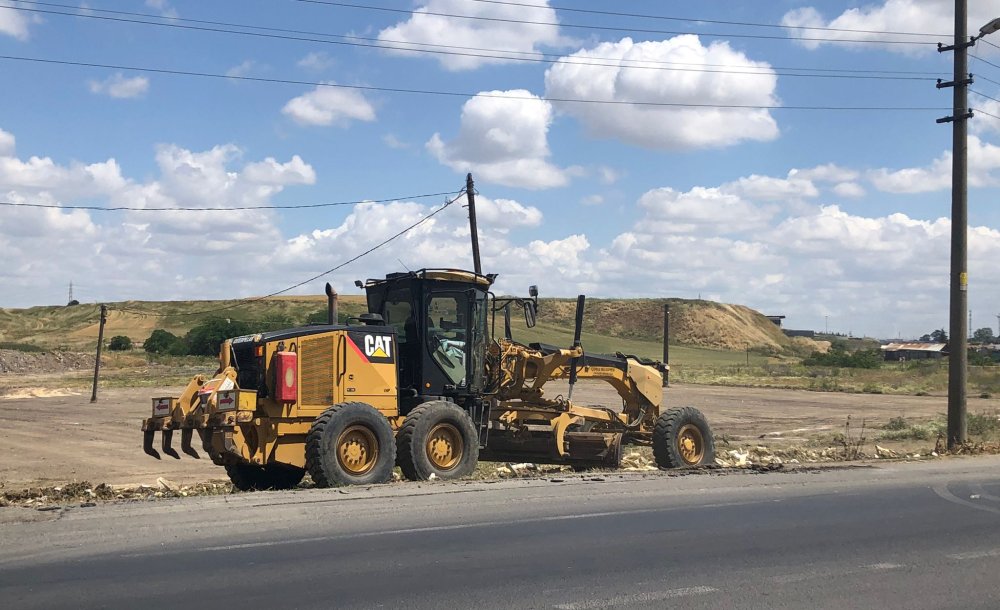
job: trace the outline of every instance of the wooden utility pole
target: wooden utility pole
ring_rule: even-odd
[[[475,202],[475,193],[473,177],[471,173],[468,173],[467,178],[466,192],[468,205],[474,267],[475,273],[482,275],[477,224]]]
[[[670,310],[669,303],[664,303],[663,322],[663,357],[662,361],[667,367],[663,374],[662,387],[669,387],[669,339],[670,319],[669,321]]]
[[[100,310],[100,318],[99,331],[96,354],[95,367],[91,400],[91,403],[96,402],[102,349],[105,325],[107,320],[107,306],[102,303]]]

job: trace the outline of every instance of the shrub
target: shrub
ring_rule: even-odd
[[[127,351],[132,349],[133,345],[131,340],[128,336],[120,335],[111,338],[108,346],[109,350],[116,351]]]
[[[814,352],[810,357],[803,360],[803,364],[807,366],[829,366],[851,368],[874,369],[882,368],[883,360],[880,350],[875,349],[871,350],[860,350],[853,352],[849,352],[841,350],[832,350],[827,353]]]
[[[163,329],[156,329],[152,333],[143,343],[143,350],[149,353],[169,353],[175,355],[183,355],[187,351],[186,346],[181,338]]]
[[[0,349],[27,352],[44,352],[43,348],[34,344],[13,342],[0,342]]]

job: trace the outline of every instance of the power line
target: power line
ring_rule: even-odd
[[[995,115],[985,111],[979,108],[971,108],[974,112],[982,114],[995,119],[1000,120],[1000,116]]]
[[[659,102],[635,100],[603,100],[579,98],[537,97],[533,96],[505,95],[477,92],[448,91],[357,85],[312,81],[219,74],[215,73],[99,63],[4,55],[0,55],[0,60],[18,61],[45,64],[108,69],[172,75],[278,84],[287,84],[390,93],[397,93],[470,98],[474,97],[543,102],[589,104],[624,105],[671,108],[699,108],[765,110],[853,111],[943,111],[951,108],[939,107],[859,106],[754,105],[750,104],[722,104],[675,102]]]
[[[990,100],[996,102],[1000,103],[1000,99],[998,99],[969,88],[969,92]]]
[[[474,2],[530,8],[550,8],[558,11],[611,16],[615,16],[672,21],[709,23],[721,25],[731,25],[753,27],[806,30],[815,31],[825,31],[855,33],[921,36],[932,36],[945,37],[951,34],[945,34],[857,29],[813,26],[797,26],[751,22],[730,21],[699,18],[691,18],[601,10],[583,9],[565,6],[550,6],[522,3],[503,0],[466,0]]]
[[[86,12],[64,12],[45,9],[34,9],[16,5],[10,6],[0,5],[0,7],[29,12],[204,32],[238,35],[273,39],[379,49],[392,51],[536,63],[583,65],[587,66],[687,72],[823,78],[893,80],[929,80],[938,73],[877,70],[830,69],[714,64],[686,64],[679,62],[647,61],[594,57],[583,59],[578,57],[536,53],[532,56],[512,56],[507,53],[526,53],[526,52],[418,43],[349,36],[213,21],[176,18],[169,21],[148,21],[143,19],[164,19],[156,15],[103,9],[90,9]],[[55,3],[24,0],[29,4],[78,10],[72,6]],[[92,14],[96,12],[144,18],[140,19]],[[266,30],[262,32],[234,30],[228,28],[243,28]],[[336,37],[343,40],[305,37],[312,36]],[[740,68],[736,70],[713,69],[708,67]],[[420,46],[463,50],[439,50]],[[699,67],[665,67],[685,65]],[[391,45],[421,45],[405,47]],[[915,76],[923,73],[930,76]],[[280,34],[266,32],[285,32]]]
[[[355,205],[363,203],[386,203],[396,201],[429,198],[450,195],[451,191],[445,192],[380,199],[370,199],[312,204],[244,206],[222,207],[186,207],[164,208],[149,208],[125,206],[116,206],[112,207],[91,205],[66,205],[12,202],[8,201],[0,201],[0,206],[53,209],[99,211],[103,212],[120,211],[153,212],[203,211],[214,212],[224,212],[254,210],[282,210],[305,209]]]
[[[482,21],[534,25],[606,31],[648,33],[674,35],[686,35],[690,34],[711,37],[783,40],[799,40],[803,41],[853,43],[933,45],[937,43],[929,41],[865,40],[751,34],[700,32],[631,28],[538,21],[437,12],[424,10],[419,14],[433,16]],[[326,0],[292,0],[296,2],[375,11],[408,14],[414,14],[410,10],[376,6],[372,6]]]
[[[970,57],[990,66],[1000,69],[1000,65],[993,63],[974,54],[970,53],[969,54]]]
[[[288,292],[335,272],[369,254],[379,249],[423,224],[453,204],[465,194],[465,189],[461,189],[455,196],[421,219],[383,241],[363,252],[329,269],[300,282],[263,296],[241,299],[230,305],[191,312],[168,314],[148,312],[133,308],[120,307],[116,310],[142,314],[154,317],[174,317],[198,315],[228,310],[245,305],[265,300]]]
[[[994,80],[982,75],[983,74],[975,74],[974,77],[976,79],[981,79],[996,85],[1000,86],[1000,81],[998,81]]]

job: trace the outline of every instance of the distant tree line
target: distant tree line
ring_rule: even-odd
[[[835,340],[827,353],[815,352],[801,362],[807,366],[828,366],[850,368],[875,369],[881,368],[883,361],[883,356],[880,349],[865,349],[850,351],[847,342],[842,340]]]
[[[291,328],[302,325],[323,324],[327,322],[327,310],[310,313],[302,323],[286,315],[280,314],[269,314],[257,320],[240,320],[218,317],[207,318],[193,327],[182,337],[163,329],[156,329],[143,343],[143,349],[148,353],[178,356],[189,355],[216,356],[224,340],[240,336]],[[338,317],[338,322],[343,323],[347,320],[348,314],[342,313]],[[131,341],[129,347],[124,349],[131,349]]]

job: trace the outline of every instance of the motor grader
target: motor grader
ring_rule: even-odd
[[[578,297],[573,345],[568,348],[512,340],[511,309],[522,309],[527,327],[535,327],[538,289],[531,287],[528,298],[497,296],[490,290],[496,276],[451,269],[424,269],[356,283],[366,291],[368,313],[336,325],[335,297],[330,290],[328,323],[232,338],[221,345],[218,371],[211,377],[196,375],[178,396],[153,398],[152,416],[142,421],[145,453],[160,459],[153,440],[157,430],[162,434],[161,452],[179,459],[172,445],[173,432],[181,430],[181,452],[200,458],[192,442],[197,432],[201,447],[241,490],[291,488],[308,472],[318,486],[390,482],[395,465],[410,480],[452,479],[470,475],[479,460],[566,464],[578,469],[619,467],[624,445],[651,445],[657,466],[667,468],[705,464],[714,461],[714,439],[704,416],[694,408],[663,409],[663,387],[668,365],[620,353],[613,356],[588,354],[580,343],[585,297]],[[578,379],[602,380],[613,386],[622,399],[620,407],[582,405],[572,398]],[[567,396],[546,394],[545,385],[555,379],[569,379]],[[495,332],[498,316],[503,322],[503,334]]]

